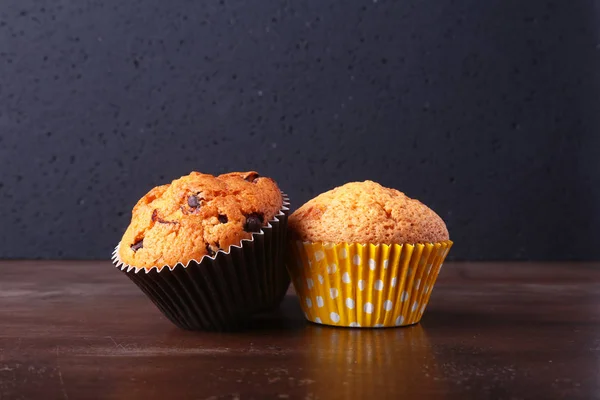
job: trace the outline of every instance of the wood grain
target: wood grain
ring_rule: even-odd
[[[328,399],[399,398],[430,399],[600,399],[600,263],[448,263],[443,270],[422,323],[414,327],[379,330],[356,330],[322,327],[304,322],[294,293],[288,295],[278,313],[259,318],[247,332],[222,334],[183,331],[170,324],[133,284],[107,262],[0,261],[0,399],[211,399],[224,398],[261,399],[291,398]]]

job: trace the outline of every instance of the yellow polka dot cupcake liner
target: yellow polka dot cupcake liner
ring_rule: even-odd
[[[392,245],[380,244],[330,243],[294,241],[290,243],[287,267],[307,320],[316,323],[335,326],[373,328],[413,325],[419,322],[426,308],[434,285],[443,263],[453,243],[451,240],[436,243]]]

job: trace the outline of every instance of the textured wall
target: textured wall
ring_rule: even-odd
[[[130,207],[150,188],[193,170],[208,172],[255,169],[277,180],[296,206],[320,192],[350,180],[372,179],[399,189],[431,206],[446,220],[456,245],[451,255],[456,259],[600,259],[600,171],[597,153],[600,148],[600,63],[599,12],[593,2],[441,0],[436,2],[410,1],[234,1],[6,0],[0,10],[0,257],[107,258],[128,223]]]

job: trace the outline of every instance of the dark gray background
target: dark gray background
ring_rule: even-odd
[[[446,220],[455,243],[453,259],[600,259],[600,171],[597,153],[600,147],[600,15],[598,2],[441,0],[437,1],[235,1],[7,0],[0,9],[0,258],[108,258],[128,223],[132,206],[147,190],[194,170],[213,173],[253,169],[275,178],[292,199],[294,208],[314,195],[348,181],[370,179],[401,190],[431,206]]]

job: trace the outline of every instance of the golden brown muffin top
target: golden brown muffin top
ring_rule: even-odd
[[[251,239],[251,232],[257,232],[278,214],[283,204],[282,194],[274,181],[255,172],[234,172],[217,176],[195,172],[175,180],[170,184],[155,187],[139,200],[133,209],[131,222],[120,243],[118,255],[121,261],[134,267],[173,266],[180,261],[184,265],[192,259],[199,260],[205,255],[213,256],[219,249],[228,250],[230,245],[239,245],[243,239]]]
[[[435,212],[417,200],[408,197],[398,190],[386,188],[374,181],[348,183],[321,194],[303,205],[291,215],[288,222],[292,238],[310,242],[394,244],[439,242],[449,239],[448,231],[444,222]]]

